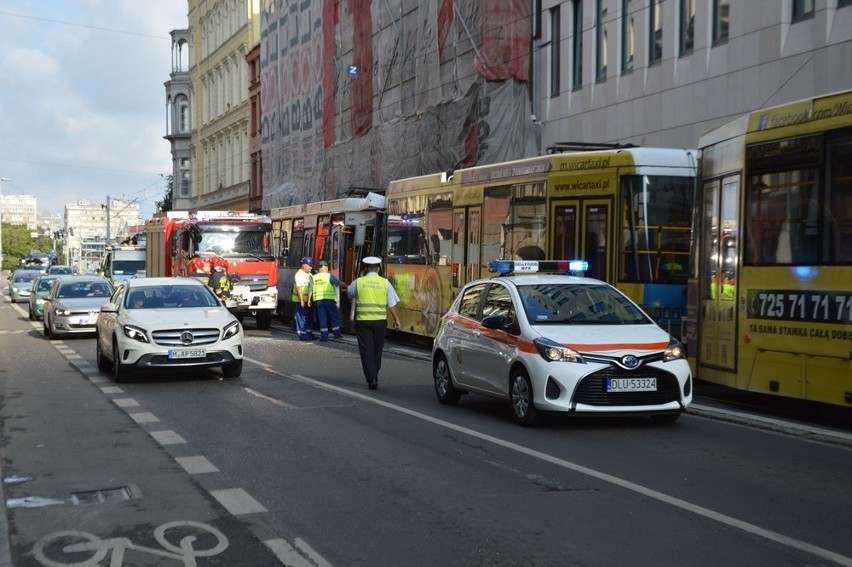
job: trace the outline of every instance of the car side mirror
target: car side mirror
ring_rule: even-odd
[[[484,327],[494,329],[504,330],[506,325],[507,320],[506,316],[502,314],[486,316],[481,322]]]
[[[115,303],[110,303],[105,304],[101,306],[100,311],[100,312],[105,313],[113,313],[117,312],[117,307]]]

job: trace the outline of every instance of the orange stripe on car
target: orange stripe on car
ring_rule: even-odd
[[[512,346],[524,352],[535,353],[537,349],[532,341],[495,329],[486,328],[478,322],[457,314],[445,314],[445,320],[452,320],[457,326],[471,330],[479,329],[483,335],[494,341]],[[621,343],[599,344],[580,344],[560,343],[579,352],[592,352],[618,350],[662,351],[668,346],[668,342],[656,342],[654,343]]]

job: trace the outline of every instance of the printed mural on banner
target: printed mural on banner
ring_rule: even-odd
[[[264,209],[342,197],[352,188],[384,189],[391,180],[534,156],[540,152],[533,128],[529,98],[530,3],[525,0],[497,0],[485,3],[472,0],[439,0],[421,3],[401,15],[399,0],[378,3],[331,0],[303,3],[263,0],[261,11],[261,88]]]

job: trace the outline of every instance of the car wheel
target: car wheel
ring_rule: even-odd
[[[97,365],[98,369],[102,372],[109,372],[111,368],[110,360],[104,355],[101,344],[101,339],[98,334],[96,337],[96,355]]]
[[[56,336],[51,327],[52,327],[51,323],[48,321],[47,317],[45,317],[44,322],[44,334],[48,339],[52,339],[56,338]]]
[[[242,359],[235,361],[231,363],[223,364],[222,369],[223,376],[226,378],[236,378],[240,377],[242,369],[243,363]]]
[[[520,367],[512,371],[511,377],[509,383],[509,393],[513,420],[520,425],[531,426],[536,424],[540,421],[541,414],[535,407],[533,399],[533,391],[530,379],[526,371]]]
[[[112,366],[113,378],[116,383],[120,383],[128,381],[130,379],[132,372],[128,366],[121,363],[119,349],[117,341],[113,338],[113,357]]]
[[[653,422],[661,424],[668,424],[676,422],[680,418],[681,412],[676,413],[652,415],[651,418]]]
[[[441,404],[454,405],[460,400],[461,392],[455,388],[447,360],[443,354],[438,354],[433,364],[433,371],[434,385],[437,398]]]
[[[255,315],[256,325],[258,330],[269,330],[271,326],[272,317],[271,313],[267,311],[257,312],[256,317]]]

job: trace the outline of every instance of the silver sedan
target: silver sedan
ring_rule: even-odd
[[[113,292],[113,287],[104,277],[80,275],[78,276],[62,276],[54,282],[44,304],[43,330],[45,336],[52,339],[62,335],[79,334],[94,334],[97,317],[101,306],[108,302]]]

